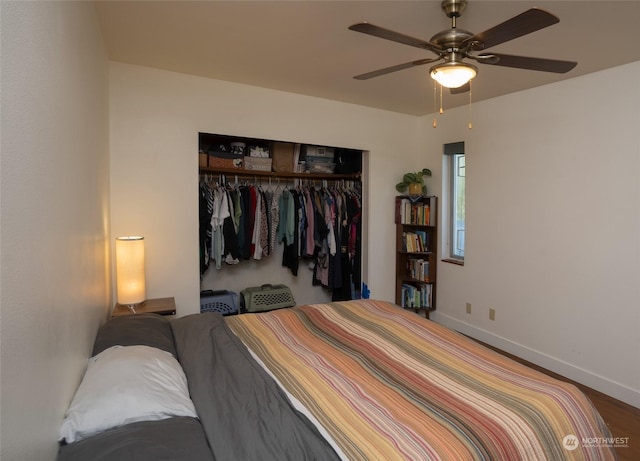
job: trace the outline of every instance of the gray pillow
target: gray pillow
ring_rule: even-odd
[[[117,317],[110,320],[99,329],[94,345],[92,357],[107,349],[116,345],[127,346],[142,345],[159,348],[170,353],[177,358],[177,354],[174,341],[173,333],[168,319],[158,314],[137,314]]]

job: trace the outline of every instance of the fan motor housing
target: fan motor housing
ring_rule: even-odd
[[[447,30],[442,31],[434,35],[430,40],[431,43],[436,43],[441,49],[460,48],[463,41],[473,36],[472,33],[463,29],[456,28],[452,28]]]

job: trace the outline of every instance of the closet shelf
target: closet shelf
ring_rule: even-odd
[[[266,171],[225,168],[201,167],[199,169],[201,174],[222,174],[243,177],[262,177],[281,178],[331,180],[338,180],[342,179],[349,180],[360,180],[361,176],[361,173],[349,174],[333,174],[329,173],[325,174],[311,173],[275,172]]]

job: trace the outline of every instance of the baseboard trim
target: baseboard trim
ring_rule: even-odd
[[[640,390],[636,390],[584,369],[554,357],[535,350],[514,341],[437,311],[431,314],[430,318],[438,323],[509,353],[589,387],[640,409]]]

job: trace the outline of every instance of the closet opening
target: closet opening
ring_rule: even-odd
[[[364,152],[360,150],[221,135],[199,133],[200,290],[228,290],[239,294],[245,289],[269,284],[289,286],[297,305],[361,298],[365,273],[363,250],[366,246],[366,226],[363,226],[366,207],[366,191],[363,187]]]

